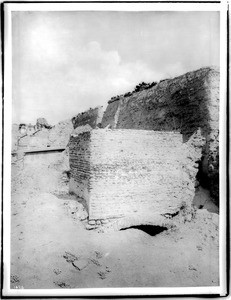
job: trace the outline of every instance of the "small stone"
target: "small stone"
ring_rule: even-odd
[[[87,229],[85,230],[92,230],[96,228],[96,226],[94,226],[87,224],[85,228]]]
[[[95,220],[89,220],[88,223],[90,225],[95,225],[96,224]]]
[[[185,216],[185,222],[191,222],[192,220],[192,216],[193,215],[189,214]]]
[[[102,220],[101,221],[102,224],[106,224],[110,221],[108,219],[104,219]]]
[[[81,270],[85,268],[85,266],[86,268],[88,264],[88,260],[87,260],[83,258],[78,260],[77,260],[72,263],[72,265],[78,269],[79,270]]]
[[[192,270],[197,271],[197,270],[193,265],[189,265],[189,270]]]
[[[106,268],[106,272],[111,272],[111,270],[107,265]]]
[[[101,271],[99,272],[98,273],[99,276],[102,280],[106,278],[106,273]]]
[[[196,180],[194,185],[196,189],[198,187],[199,187],[200,184],[198,180]]]
[[[97,220],[96,223],[97,225],[101,225],[101,224],[100,220]]]

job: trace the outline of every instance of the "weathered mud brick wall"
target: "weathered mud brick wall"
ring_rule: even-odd
[[[69,152],[70,172],[69,191],[84,199],[87,205],[89,204],[90,180],[90,154],[91,156],[90,149],[90,130],[83,132],[78,136],[71,136],[69,143]]]
[[[95,107],[97,108],[86,110],[88,111],[83,112],[72,118],[72,121],[74,129],[80,126],[90,125],[92,128],[97,128],[95,127],[100,126],[103,115],[103,107],[101,106]]]
[[[124,129],[141,129],[163,131],[179,130],[183,135],[184,142],[188,141],[194,132],[201,127],[201,133],[206,139],[206,143],[203,149],[203,156],[200,169],[201,178],[210,189],[212,195],[218,202],[219,168],[219,83],[220,78],[218,69],[212,68],[203,68],[196,71],[187,73],[181,76],[175,78],[162,81],[155,86],[149,89],[134,93],[128,97],[121,96],[118,100],[112,100],[108,102],[108,106],[104,114],[102,121],[102,127],[111,126],[111,128]]]
[[[118,130],[98,129],[83,133],[73,138],[70,143],[70,160],[72,183],[75,186],[70,189],[81,197],[85,199],[88,206],[89,220],[100,220],[110,218],[133,218],[133,224],[144,224],[151,220],[155,223],[160,225],[160,218],[164,219],[166,214],[173,214],[179,211],[182,205],[191,205],[194,194],[194,182],[197,169],[195,162],[201,154],[201,147],[198,152],[193,153],[190,145],[183,144],[181,134],[174,132],[160,132],[141,130]]]

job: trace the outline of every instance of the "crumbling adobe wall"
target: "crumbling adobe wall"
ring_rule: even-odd
[[[46,148],[49,143],[49,129],[43,128],[39,130],[34,134],[30,136],[31,135],[28,135],[22,139],[24,143],[26,143],[28,148]]]
[[[71,120],[66,120],[60,122],[51,128],[49,129],[43,127],[32,134],[30,135],[28,134],[20,137],[19,135],[18,139],[18,143],[19,149],[23,147],[29,148],[35,148],[56,147],[66,147],[68,144],[70,137],[71,133],[73,130],[73,125]]]
[[[18,147],[18,140],[20,136],[19,127],[19,125],[17,124],[12,124],[12,140],[11,151],[17,151]]]
[[[196,71],[187,73],[181,76],[175,78],[162,81],[153,87],[149,89],[134,93],[129,97],[125,97],[121,96],[118,100],[109,101],[108,106],[104,114],[102,121],[102,128],[108,127],[120,129],[141,129],[163,131],[179,130],[183,135],[184,142],[188,141],[194,132],[201,127],[201,132],[206,141],[203,151],[203,156],[200,168],[200,179],[210,190],[212,195],[218,203],[219,189],[219,112],[219,70],[212,68],[203,68]]]
[[[81,133],[70,140],[70,156],[71,178],[70,190],[86,200],[89,214],[89,220],[97,223],[108,218],[122,218],[125,225],[144,224],[150,223],[160,225],[167,221],[168,215],[173,215],[178,212],[182,206],[190,206],[195,192],[194,184],[198,166],[196,162],[201,156],[202,145],[200,132],[195,134],[189,143],[183,144],[182,135],[176,132],[160,132],[141,130],[120,130],[98,129]]]
[[[43,129],[41,128],[51,129],[52,127],[52,126],[48,124],[47,120],[44,118],[38,118],[36,122],[36,125],[37,129]]]
[[[88,206],[89,202],[90,182],[90,155],[91,157],[90,148],[90,131],[88,127],[87,130],[82,130],[82,133],[79,135],[71,135],[69,143],[69,152],[70,172],[69,191],[76,194],[79,197],[83,198]]]
[[[48,143],[51,147],[65,146],[66,147],[69,141],[71,133],[73,130],[73,125],[71,120],[65,120],[60,122],[54,126],[49,130]]]
[[[74,129],[80,126],[90,125],[92,128],[97,128],[95,127],[100,126],[103,115],[103,107],[101,106],[95,107],[97,108],[86,110],[88,111],[83,112],[72,118],[72,121]]]

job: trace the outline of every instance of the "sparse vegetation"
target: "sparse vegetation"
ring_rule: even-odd
[[[157,86],[157,82],[153,81],[155,82],[149,83],[141,82],[140,84],[136,85],[135,89],[131,92],[127,92],[127,93],[111,97],[110,101],[108,102],[111,103],[115,101],[120,99],[120,97],[126,97],[124,98],[132,96],[134,93],[154,87],[156,84]]]
[[[158,84],[156,83],[158,82],[147,83],[143,82],[141,83],[136,86],[134,91],[132,92],[137,92],[148,89]]]

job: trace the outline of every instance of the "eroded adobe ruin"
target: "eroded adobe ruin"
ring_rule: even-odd
[[[219,200],[219,83],[220,77],[219,70],[210,67],[197,70],[172,79],[163,80],[151,88],[142,90],[138,92],[134,92],[128,96],[124,95],[110,100],[102,120],[102,127],[108,127],[119,129],[140,129],[160,131],[174,131],[178,130],[182,133],[184,142],[188,140],[200,127],[203,136],[206,140],[203,150],[203,154],[200,163],[200,169],[198,175],[198,179],[200,183],[210,190],[212,196],[217,204]]]
[[[164,132],[141,130],[124,130],[96,129],[92,130],[88,128],[76,136],[72,136],[69,145],[70,165],[71,169],[70,190],[85,200],[90,222],[99,223],[106,219],[121,218],[120,227],[149,223],[157,225],[167,224],[166,217],[176,214],[184,206],[190,206],[195,192],[194,184],[198,166],[197,162],[201,157],[203,141],[199,131],[193,135],[187,143],[183,143],[182,135],[178,132]]]
[[[74,129],[78,127],[88,125],[92,127],[90,128],[96,128],[97,126],[100,127],[103,116],[104,111],[102,106],[98,106],[92,109],[91,107],[89,110],[88,110],[81,113],[72,118],[72,122]]]
[[[90,222],[96,223],[108,218],[120,218],[120,227],[130,226],[140,224],[166,224],[166,216],[174,215],[184,206],[191,206],[198,181],[209,189],[213,198],[218,202],[219,188],[219,72],[212,68],[204,68],[172,79],[164,80],[147,88],[110,99],[103,115],[101,109],[97,108],[80,114],[72,120],[75,129],[69,143],[70,151],[70,165],[71,171],[70,190],[85,200]]]

